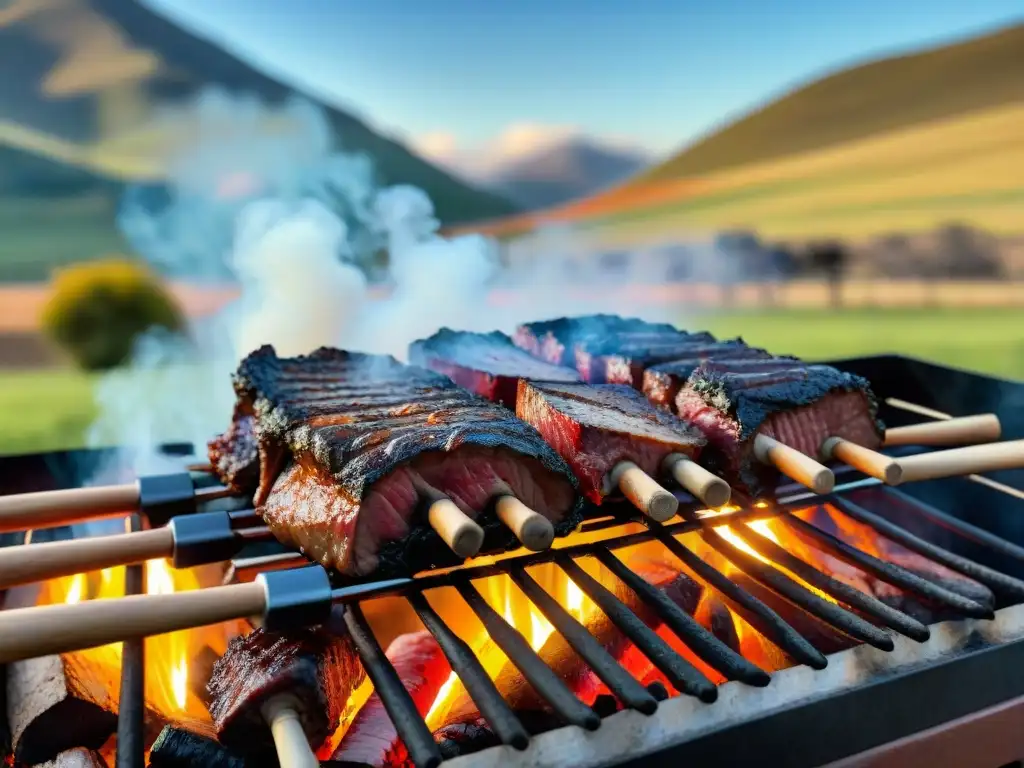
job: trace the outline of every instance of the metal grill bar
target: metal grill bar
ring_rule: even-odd
[[[519,750],[525,749],[529,742],[529,734],[499,692],[469,646],[448,627],[429,604],[423,594],[411,594],[408,599],[425,626],[435,638],[451,665],[452,669],[465,687],[484,718],[501,741]]]
[[[418,712],[415,703],[377,641],[358,604],[347,606],[344,619],[364,668],[383,704],[399,736],[405,745],[414,764],[419,768],[436,768],[442,760],[441,752],[425,722]]]
[[[780,571],[741,550],[716,531],[709,528],[702,532],[703,538],[715,549],[726,557],[738,568],[752,578],[793,604],[851,637],[885,651],[893,651],[894,645],[891,637],[883,631],[852,613],[810,591]]]
[[[548,667],[520,633],[506,622],[486,601],[469,580],[459,579],[454,585],[474,613],[479,617],[490,637],[520,671],[537,693],[550,704],[557,714],[569,723],[594,731],[601,725],[600,717],[590,708],[577,699],[555,672]]]
[[[797,557],[767,537],[745,525],[733,527],[732,531],[754,550],[817,589],[910,638],[923,643],[931,636],[928,628],[919,621],[867,594],[818,570],[812,565]]]
[[[969,618],[990,619],[994,617],[993,609],[934,583],[895,564],[887,562],[857,549],[838,538],[793,515],[786,514],[779,517],[792,531],[817,548],[884,581],[905,591],[958,612]]]
[[[646,714],[653,714],[657,708],[657,700],[609,654],[584,626],[571,615],[522,568],[515,568],[509,572],[509,576],[601,680],[606,684],[611,692],[626,706]]]
[[[938,526],[955,533],[967,540],[983,545],[1000,554],[1019,560],[1024,561],[1024,548],[981,528],[961,520],[933,506],[897,489],[885,487],[884,491],[912,509],[918,514]]]
[[[569,558],[562,558],[556,561],[559,566],[585,594],[593,600],[616,626],[631,640],[666,677],[671,684],[680,692],[695,696],[706,702],[712,702],[717,699],[717,687],[691,664],[678,654],[611,592],[590,575],[575,561]]]
[[[933,561],[958,572],[998,592],[1018,600],[1024,599],[1024,582],[942,548],[927,541],[850,501],[843,499],[834,498],[828,501],[844,514],[860,523],[870,526],[873,530],[906,548]]]
[[[116,750],[116,768],[145,768],[145,643],[143,638],[122,642],[121,671]],[[144,594],[146,590],[144,564],[126,566],[124,582],[124,592],[126,596]],[[131,532],[142,531],[142,522],[139,514],[130,516],[128,528]]]
[[[825,669],[828,659],[770,608],[685,547],[665,528],[652,521],[650,525],[660,540],[683,564],[720,594],[730,607],[759,632],[798,662],[816,669]]]
[[[595,556],[604,566],[639,596],[677,636],[682,641],[701,659],[728,679],[741,681],[749,685],[760,687],[769,685],[770,675],[746,659],[721,641],[673,602],[661,591],[632,571],[612,551],[598,551]]]

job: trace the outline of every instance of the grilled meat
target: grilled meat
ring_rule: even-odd
[[[545,443],[539,434],[507,411],[459,388],[442,375],[402,364],[388,356],[371,356],[323,348],[306,357],[282,359],[267,345],[243,360],[234,382],[241,402],[248,403],[255,418],[260,458],[260,482],[255,501],[276,538],[296,546],[322,564],[349,575],[366,575],[381,566],[384,572],[405,572],[449,563],[454,556],[425,521],[420,500],[440,492],[472,518],[483,515],[487,550],[518,546],[515,536],[487,510],[493,498],[509,492],[554,523],[558,535],[572,530],[579,521],[580,507],[576,481],[565,462]]]
[[[728,366],[734,370],[759,370],[763,361],[773,361],[772,355],[763,349],[750,347],[740,339],[704,344],[697,344],[687,352],[687,357],[662,363],[649,367],[643,372],[641,389],[651,402],[660,407],[669,410],[674,410],[676,397],[679,391],[696,369],[705,363],[727,361]]]
[[[662,461],[673,452],[696,458],[705,442],[701,434],[669,413],[655,408],[638,392],[623,385],[595,385],[530,382],[523,380],[520,384],[516,412],[519,417],[537,429],[547,441],[571,466],[586,497],[598,504],[610,490],[606,485],[608,473],[620,462],[628,459],[649,475],[656,476],[662,471]]]
[[[426,716],[451,673],[450,665],[433,636],[426,631],[398,636],[388,647],[385,654],[394,667],[401,681],[411,696],[421,716]],[[408,754],[379,696],[375,693],[365,702],[330,760],[366,764],[381,768],[408,764]]]
[[[252,412],[252,403],[244,399],[238,399],[230,426],[225,433],[210,442],[208,448],[209,459],[215,473],[227,487],[240,494],[249,494],[258,486],[260,473],[260,455],[255,430],[255,418]]]
[[[611,383],[626,384],[641,390],[645,369],[659,363],[691,356],[694,350],[715,343],[714,337],[705,332],[691,333],[674,330],[670,332],[644,333],[621,332],[577,340],[574,346],[575,365],[584,380],[591,383]]]
[[[364,680],[365,672],[348,635],[322,628],[302,628],[283,633],[271,633],[258,629],[247,635],[235,638],[215,665],[208,686],[211,701],[210,712],[222,743],[240,754],[257,754],[275,749],[272,735],[261,714],[263,704],[278,694],[288,694],[298,703],[296,709],[313,749],[318,748],[331,734],[351,693]]]
[[[778,472],[756,460],[753,453],[754,438],[763,434],[813,457],[819,456],[820,447],[827,437],[834,436],[877,450],[882,444],[884,425],[877,419],[877,402],[866,379],[823,365],[811,365],[780,359],[756,372],[729,371],[729,361],[705,364],[695,370],[676,398],[677,413],[681,419],[696,426],[708,438],[703,462],[730,482],[734,489],[755,498],[769,494],[775,487]]]
[[[575,370],[551,364],[532,356],[514,345],[509,337],[499,332],[484,334],[453,331],[445,327],[429,338],[414,342],[409,349],[409,361],[414,364],[446,375],[459,385],[487,399],[514,410],[519,379],[547,381],[577,382],[581,380]]]
[[[671,325],[662,323],[651,323],[635,318],[623,318],[616,315],[597,314],[577,317],[567,317],[519,325],[512,336],[515,345],[540,358],[556,365],[571,366],[575,364],[574,348],[577,342],[590,337],[600,338],[612,333],[677,333]]]

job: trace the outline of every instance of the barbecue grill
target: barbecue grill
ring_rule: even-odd
[[[709,517],[681,491],[680,522],[660,525],[629,507],[606,508],[582,530],[596,535],[545,551],[488,560],[422,576],[409,584],[364,585],[365,593],[346,607],[344,618],[365,667],[415,765],[525,766],[670,764],[762,764],[783,766],[952,764],[996,768],[1024,757],[1024,735],[1010,723],[1024,713],[1024,470],[913,483],[897,491],[850,469],[839,469],[834,493],[820,498],[795,485],[779,489],[778,501]],[[436,639],[501,746],[461,756],[452,744],[439,745],[386,657],[365,616],[362,603],[383,594],[403,596]],[[902,357],[885,356],[829,362],[868,379],[883,404],[881,416],[890,427],[909,425],[936,415],[998,414],[1006,438],[1024,438],[1024,385]],[[770,676],[695,621],[616,557],[618,551],[645,542],[658,542],[725,599],[730,608],[797,663]],[[623,706],[603,719],[569,690],[556,673],[482,596],[472,580],[507,573]],[[564,725],[533,736],[458,635],[422,596],[425,591],[444,586],[455,588],[495,642]],[[926,629],[912,614],[869,598],[750,531],[742,548],[713,529],[766,518],[773,518],[835,559],[854,565],[929,603],[943,619]],[[585,626],[538,585],[525,569],[554,562],[681,693],[661,702],[664,688],[643,685],[605,652]],[[791,513],[822,502],[926,560],[966,576],[992,590],[994,605],[917,575],[841,541],[811,517]],[[76,486],[84,462],[101,460],[98,451],[0,459],[0,492],[13,493]],[[137,643],[124,645],[117,766],[143,766],[143,667]],[[297,565],[296,556],[276,543],[263,543],[236,556],[228,572],[236,582]],[[637,615],[637,605],[654,615],[727,682],[716,686]],[[715,569],[677,541],[677,534],[699,531],[705,543],[748,578],[742,582]],[[578,561],[593,557],[639,598],[633,608],[581,568]],[[808,620],[857,641],[845,649],[824,655],[802,629]],[[598,536],[628,522],[643,529],[603,539]],[[138,567],[129,567],[128,592],[141,590]],[[768,594],[781,599],[785,612],[758,598]],[[889,453],[906,456],[921,449],[899,448]],[[167,449],[186,455],[187,445]]]

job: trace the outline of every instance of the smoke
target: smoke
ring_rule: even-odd
[[[120,445],[122,465],[142,474],[167,470],[169,459],[156,453],[154,446],[168,440],[190,441],[201,454],[208,439],[227,426],[233,402],[230,375],[240,359],[262,344],[273,344],[281,355],[299,355],[327,345],[405,358],[408,344],[445,326],[471,330],[511,330],[518,322],[592,311],[621,312],[656,320],[672,320],[672,308],[654,307],[628,285],[660,281],[661,277],[609,268],[592,257],[594,247],[571,229],[545,230],[505,247],[483,236],[442,237],[431,201],[422,190],[408,186],[379,187],[367,158],[336,149],[326,117],[311,105],[292,100],[279,108],[213,91],[186,108],[160,115],[158,124],[186,136],[168,156],[169,181],[165,190],[135,189],[126,194],[119,221],[128,240],[142,256],[167,277],[194,282],[231,282],[241,288],[239,298],[214,317],[192,325],[183,336],[152,332],[139,340],[130,368],[106,375],[98,388],[99,417],[89,434],[89,445]],[[370,286],[366,268],[380,252],[388,256],[383,286]]]

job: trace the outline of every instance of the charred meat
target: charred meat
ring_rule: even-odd
[[[705,364],[695,370],[676,398],[677,412],[681,419],[697,427],[708,440],[703,462],[729,481],[733,488],[755,498],[768,494],[773,490],[777,476],[775,470],[756,461],[753,452],[754,438],[763,434],[813,457],[818,456],[822,443],[830,436],[840,437],[871,449],[878,449],[882,443],[884,426],[877,417],[877,402],[866,379],[823,365],[810,365],[790,360],[776,359],[773,366],[767,363],[759,371],[731,371],[729,361]]]
[[[621,332],[578,340],[574,346],[575,366],[586,382],[597,383],[625,384],[641,390],[644,371],[649,367],[659,363],[691,356],[700,348],[715,343],[715,338],[706,332],[690,333],[674,330],[670,332],[644,333]]]
[[[587,316],[567,317],[519,325],[512,336],[514,344],[533,355],[556,365],[575,366],[575,344],[588,338],[600,338],[613,333],[677,333],[676,329],[670,325],[662,323],[652,323],[635,318],[628,318],[607,314],[596,314]]]
[[[364,680],[365,672],[349,637],[320,628],[304,628],[282,633],[271,633],[258,629],[247,635],[235,638],[215,665],[208,687],[210,698],[210,712],[222,744],[240,754],[255,754],[275,751],[272,735],[261,714],[261,707],[276,695],[285,694],[293,697],[303,728],[315,750],[331,735],[351,693]]]
[[[765,365],[774,366],[774,357],[765,350],[748,346],[740,339],[696,345],[688,352],[689,356],[651,366],[643,372],[642,390],[651,402],[660,407],[674,411],[676,397],[694,371],[702,365],[710,363],[722,363],[732,370],[743,371],[758,371]],[[782,358],[796,362],[796,358]]]
[[[386,570],[407,572],[446,562],[445,546],[426,522],[422,501],[441,493],[474,519],[498,496],[510,493],[553,522],[557,534],[567,534],[579,522],[580,502],[571,470],[535,431],[507,410],[461,389],[440,374],[405,365],[388,356],[365,355],[324,348],[304,357],[282,359],[267,345],[243,360],[235,380],[236,391],[254,415],[261,476],[255,500],[265,521],[279,540],[297,547],[322,564],[348,575],[366,575],[384,564]],[[488,550],[518,545],[510,530],[484,519]]]
[[[567,383],[531,382],[524,380],[520,383],[516,414],[539,431],[547,441],[569,464],[578,478],[584,495],[598,504],[609,491],[606,478],[614,466],[624,460],[631,461],[650,476],[658,476],[662,470],[662,463],[669,454],[678,453],[695,459],[706,442],[700,433],[669,413],[654,407],[638,392],[623,385],[591,385]]]
[[[398,636],[389,646],[385,654],[394,667],[402,683],[411,696],[420,715],[425,717],[451,673],[450,665],[433,636],[426,631]],[[366,702],[330,759],[339,762],[365,764],[375,766],[403,766],[408,764],[408,754],[379,696],[375,693]]]
[[[577,382],[581,380],[575,370],[549,363],[532,356],[513,344],[511,338],[500,332],[485,334],[453,331],[445,327],[429,338],[414,342],[409,348],[409,360],[412,364],[444,374],[460,386],[485,398],[514,410],[519,379],[546,381]]]

